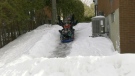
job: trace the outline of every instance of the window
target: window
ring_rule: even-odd
[[[112,24],[115,20],[115,14],[113,12],[111,15],[111,18]]]

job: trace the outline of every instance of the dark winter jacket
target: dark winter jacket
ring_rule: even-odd
[[[60,20],[60,16],[58,16],[58,25],[62,26],[64,29],[64,27],[66,24],[70,24],[71,25],[70,28],[73,29],[73,25],[74,27],[77,23],[77,20],[74,20],[74,15],[72,15],[68,16],[68,17],[63,20],[65,21]]]

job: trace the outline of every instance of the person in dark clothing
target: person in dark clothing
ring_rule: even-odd
[[[63,23],[61,19],[60,20],[60,16],[56,17],[58,18],[58,23],[57,24],[63,27],[64,24]]]
[[[62,21],[60,18],[60,16],[58,16],[58,25],[62,26],[63,28],[64,29],[58,31],[66,38],[68,38],[72,37],[73,33],[74,35],[74,30],[73,25],[74,27],[77,23],[78,22],[74,20],[74,15],[70,15],[68,16]]]
[[[58,16],[58,25],[62,26],[64,30],[64,26],[67,26],[65,25],[70,24],[70,29],[73,30],[73,26],[74,26],[78,23],[77,19],[75,22],[74,17],[74,13],[73,15],[69,15],[67,18],[66,17],[64,21],[60,20],[60,16]]]
[[[74,30],[73,25],[74,27],[77,23],[78,22],[74,20],[74,14],[72,15],[70,15],[66,17],[63,21],[60,19],[60,16],[56,17],[58,18],[58,23],[56,23],[64,28],[61,30],[60,31],[59,29],[60,35],[61,33],[60,38],[62,42],[66,42],[73,41],[74,39]],[[66,40],[67,40],[68,41],[66,41]]]

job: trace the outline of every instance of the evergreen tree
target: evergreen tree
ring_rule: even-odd
[[[67,15],[71,14],[75,14],[76,19],[79,19],[77,20],[82,21],[84,16],[84,7],[83,3],[79,0],[67,0],[69,1],[61,0],[57,0],[57,9],[58,15],[63,15],[64,19]]]

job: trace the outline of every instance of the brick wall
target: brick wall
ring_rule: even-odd
[[[135,0],[123,0],[125,1],[121,0],[120,1],[119,9],[120,19],[120,41],[121,53],[135,53]]]
[[[100,11],[104,12],[105,16],[107,16],[111,13],[115,11],[119,6],[119,0],[112,0],[112,5],[110,1],[111,0],[98,0],[98,12],[102,12]]]

